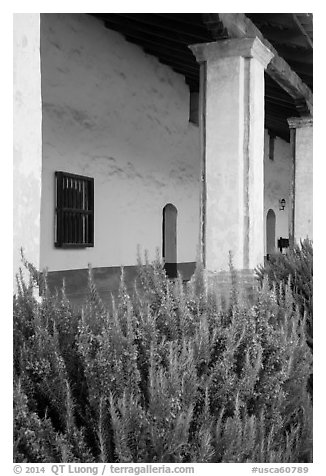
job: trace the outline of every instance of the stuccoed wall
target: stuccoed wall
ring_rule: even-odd
[[[39,265],[40,253],[40,226],[42,154],[41,125],[42,118],[41,103],[40,45],[40,14],[14,14],[13,21],[13,66],[14,80],[13,84],[14,102],[13,110],[14,114],[14,129],[13,140],[14,144],[13,165],[13,269],[15,274],[21,265],[20,248],[24,248],[25,256],[37,266]]]
[[[264,236],[265,256],[266,254],[266,219],[269,208],[273,210],[276,216],[275,245],[277,248],[277,241],[280,237],[289,238],[289,200],[291,176],[291,165],[292,161],[291,154],[291,148],[289,143],[278,137],[275,138],[274,151],[274,160],[269,160],[269,138],[268,131],[265,129],[264,158]],[[286,202],[285,211],[279,211],[279,199],[285,198]]]
[[[157,246],[161,252],[162,234],[162,209],[168,203],[173,203],[178,208],[178,262],[195,261],[199,234],[199,197],[200,157],[198,128],[189,122],[189,90],[183,77],[144,52],[141,48],[128,42],[118,33],[105,29],[97,19],[83,14],[42,14],[41,21],[42,96],[43,106],[43,149],[41,229],[41,266],[53,270],[85,268],[90,262],[94,267],[128,265],[135,265],[137,245],[154,257]],[[62,250],[54,248],[54,171],[59,170],[95,177],[95,247],[81,250]],[[288,236],[288,204],[290,177],[290,144],[276,137],[273,163],[268,157],[268,134],[265,130],[264,163],[265,172],[264,187],[264,235],[268,208],[272,208],[276,215],[276,238]],[[279,198],[285,198],[287,205],[284,213],[278,210]]]
[[[292,161],[291,154],[291,148],[289,143],[278,137],[275,138],[274,149],[274,160],[269,160],[269,136],[267,130],[265,130],[264,163],[264,231],[265,254],[266,256],[266,221],[267,213],[270,208],[274,211],[276,217],[275,236],[275,247],[277,247],[277,241],[280,237],[285,238],[289,238],[289,217],[290,211],[289,206],[290,202],[291,166]],[[284,198],[286,202],[285,210],[279,210],[279,200]]]
[[[122,35],[104,28],[103,24],[96,19],[84,14],[41,14],[41,50],[43,117],[43,148],[41,234],[41,266],[53,270],[86,268],[89,262],[93,267],[131,265],[136,263],[137,244],[154,258],[156,248],[162,245],[162,209],[168,203],[174,204],[178,211],[178,262],[195,261],[199,234],[199,181],[200,175],[199,132],[197,127],[189,122],[189,89],[183,77],[144,52],[141,48],[126,41]],[[95,177],[95,247],[86,249],[64,250],[54,248],[54,173],[58,170]]]

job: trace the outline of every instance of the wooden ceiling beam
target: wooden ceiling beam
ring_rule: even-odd
[[[297,112],[296,111],[294,105],[295,104],[290,104],[282,102],[280,99],[274,96],[271,96],[265,93],[265,103],[267,104],[271,104],[276,105],[283,111],[288,111],[288,117],[289,117]]]
[[[284,97],[284,95],[280,95],[277,90],[274,89],[267,86],[265,82],[265,96],[268,97],[276,99],[280,102],[289,106],[290,107],[294,107],[294,102],[291,97],[287,96],[288,97]]]
[[[177,73],[187,77],[191,80],[197,82],[195,81],[199,82],[199,71],[198,74],[197,74],[192,71],[186,71],[184,67],[178,67],[177,65],[173,66],[170,65],[172,64],[165,63],[167,64]],[[166,60],[163,59],[162,61],[164,64]]]
[[[267,67],[267,72],[277,84],[278,84],[296,101],[304,101],[306,106],[304,114],[312,114],[313,110],[313,96],[311,90],[291,68],[271,44],[263,35],[250,19],[243,14],[232,14],[218,13],[205,14],[205,20],[211,22],[215,19],[216,22],[222,22],[231,37],[237,38],[258,37],[267,48],[275,55]],[[302,107],[299,112],[302,114]]]
[[[277,48],[278,53],[288,61],[294,61],[311,66],[313,62],[313,55],[312,51],[305,48],[306,49],[299,47],[292,47],[288,45],[279,45]]]
[[[191,26],[187,24],[183,24],[181,29],[179,24],[170,19],[167,21],[163,21],[154,14],[131,14],[123,13],[118,15],[119,16],[147,26],[154,27],[155,32],[162,31],[171,35],[178,37],[182,36],[186,39],[187,43],[193,41],[210,41],[210,36],[207,31],[204,27],[195,26]]]
[[[138,44],[143,48],[144,52],[151,55],[156,57],[160,62],[169,66],[176,71],[184,75],[190,75],[195,79],[199,79],[199,67],[195,64],[187,62],[186,58],[180,59],[179,55],[173,56],[170,52],[168,53],[163,49],[154,48],[150,45],[147,45],[143,42]],[[136,40],[130,37],[130,41],[136,42]],[[128,35],[125,39],[129,40]]]
[[[293,28],[293,21],[290,14],[278,13],[245,13],[254,23],[260,27],[269,26],[280,28],[280,27],[287,28]]]
[[[170,21],[172,20],[179,23],[179,27],[180,25],[181,24],[188,25],[192,27],[196,27],[198,24],[198,18],[202,14],[194,13],[186,13],[188,14],[180,13],[155,13],[156,16],[162,18],[167,19]]]
[[[292,46],[297,47],[307,48],[307,42],[305,38],[298,32],[296,28],[288,29],[279,29],[274,27],[266,26],[261,27],[261,31],[265,38],[274,44],[294,45]]]
[[[173,62],[183,66],[190,67],[188,68],[195,71],[199,71],[199,67],[197,63],[193,61],[188,55],[184,54],[182,50],[174,49],[167,49],[162,43],[158,44],[154,42],[144,41],[138,38],[139,45],[151,52],[149,53],[158,57],[164,57],[170,60],[171,64]],[[133,35],[126,34],[126,38],[130,38],[134,43],[138,39]]]
[[[159,31],[155,28],[149,28],[132,20],[126,18],[122,18],[120,15],[114,14],[109,15],[104,15],[104,19],[106,26],[117,26],[121,32],[124,32],[124,34],[139,34],[143,35],[143,38],[149,40],[153,38],[157,38],[162,45],[162,40],[165,42],[169,42],[169,44],[183,45],[186,47],[189,43],[189,39],[181,38],[169,33],[165,32]],[[192,39],[190,42],[194,40]]]
[[[175,61],[171,60],[171,55],[163,52],[163,50],[159,51],[155,49],[155,53],[150,47],[143,45],[143,50],[149,54],[153,55],[157,58],[162,62],[169,65],[170,67],[174,69],[178,68],[180,71],[184,71],[184,73],[191,74],[195,77],[199,76],[199,68],[195,65],[193,66],[185,61],[181,61],[178,57]]]
[[[281,87],[277,85],[278,84],[274,82],[271,77],[269,77],[266,73],[265,80],[265,91],[270,93],[278,97],[284,101],[289,102],[294,105],[294,99],[281,89]]]
[[[313,70],[312,65],[308,65],[308,64],[291,60],[288,60],[291,67],[300,74],[301,73],[305,75],[310,77],[312,81],[313,75]]]
[[[123,35],[127,38],[141,46],[147,47],[157,48],[162,47],[169,54],[175,54],[181,57],[190,62],[196,63],[195,59],[190,51],[181,45],[180,44],[178,48],[178,43],[173,43],[166,39],[163,43],[159,38],[156,38],[150,35],[146,35],[138,31],[136,28],[132,29],[123,27],[123,25],[112,22],[105,21],[106,28],[111,29],[117,31]]]
[[[184,73],[191,74],[194,76],[199,77],[199,70],[200,69],[195,66],[193,67],[188,63],[180,61],[179,59],[175,61],[171,61],[171,57],[172,56],[161,53],[155,52],[154,54],[153,50],[147,49],[149,48],[144,48],[146,52],[147,52],[152,55],[154,55],[162,62],[169,65],[170,67],[176,69],[177,67],[180,71],[184,71]]]
[[[268,115],[272,116],[276,119],[281,123],[287,125],[287,119],[290,117],[284,113],[282,116],[280,107],[269,103],[267,108],[266,106],[265,109],[265,114]],[[293,115],[293,117],[298,116],[298,112],[296,111],[290,111]]]
[[[145,52],[154,56],[159,59],[162,63],[168,65],[177,72],[184,75],[189,76],[190,81],[198,82],[199,78],[199,67],[192,54],[188,48],[181,48],[166,45],[170,44],[166,41],[162,42],[160,39],[155,40],[154,36],[150,36],[150,39],[136,28],[134,30],[127,27],[123,27],[114,23],[114,26],[110,21],[106,21],[106,25],[108,28],[117,29],[120,33],[124,35],[126,39],[138,45],[143,48]]]
[[[297,113],[295,108],[291,108],[287,107],[282,104],[278,103],[275,101],[265,97],[266,112],[271,113],[275,113],[275,115],[277,115],[279,119],[284,121],[286,123],[287,118],[291,117],[292,115],[296,115]]]
[[[296,14],[292,14],[293,20],[299,30],[304,36],[306,42],[311,49],[313,49],[313,43],[310,37],[306,31],[304,27],[301,23],[297,15]]]

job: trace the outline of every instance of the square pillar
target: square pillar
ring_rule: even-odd
[[[234,268],[241,270],[254,269],[257,265],[263,263],[264,251],[264,224],[263,219],[264,185],[263,162],[264,132],[264,69],[274,55],[256,38],[226,40],[210,43],[189,46],[201,66],[200,97],[201,118],[200,116],[202,163],[201,236],[202,259],[207,270],[217,272],[228,270],[229,250],[232,254]]]
[[[313,118],[308,117],[292,118],[288,119],[291,136],[292,160],[292,180],[291,195],[290,212],[291,216],[289,221],[290,225],[289,235],[291,243],[298,242],[306,238],[313,239]]]
[[[13,19],[13,31],[14,35],[13,54],[13,66],[14,80],[13,84],[14,100],[13,108],[14,118],[14,129],[13,140],[14,144],[13,167],[13,190],[14,194],[13,221],[13,270],[15,275],[21,265],[20,248],[23,247],[26,257],[35,267],[39,268],[40,252],[40,219],[41,197],[42,147],[42,115],[41,92],[40,35],[40,14],[30,13],[15,13]]]

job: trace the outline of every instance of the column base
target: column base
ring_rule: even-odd
[[[208,290],[217,294],[218,298],[231,305],[232,287],[235,286],[242,298],[252,301],[255,291],[258,287],[258,282],[256,278],[254,270],[246,269],[241,270],[236,270],[235,272],[227,271],[214,272],[206,271],[207,275]]]

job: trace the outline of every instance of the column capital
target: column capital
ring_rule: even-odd
[[[255,58],[266,68],[269,62],[270,62],[274,55],[257,37],[253,38],[230,39],[206,43],[195,44],[188,46],[193,53],[198,63],[214,61],[223,58],[240,56],[246,58]]]
[[[311,116],[304,116],[302,117],[296,117],[288,118],[287,120],[290,129],[294,129],[306,127],[312,127],[313,125],[313,117]]]

